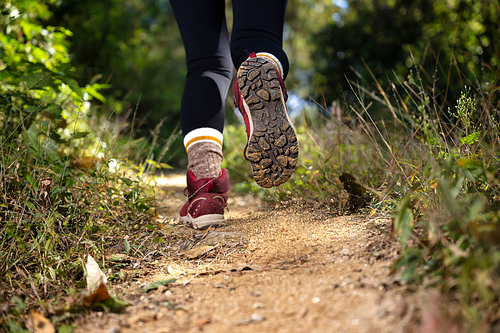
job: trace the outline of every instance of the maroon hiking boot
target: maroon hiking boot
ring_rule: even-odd
[[[216,226],[224,223],[224,210],[227,205],[229,186],[229,178],[227,169],[222,169],[220,176],[217,178],[202,178],[197,180],[193,173],[190,169],[187,174],[187,186],[185,190],[185,194],[189,199],[183,206],[180,212],[179,222],[185,224],[189,224],[195,229],[203,229],[212,226]]]
[[[258,185],[265,188],[275,187],[286,182],[294,172],[297,163],[299,150],[296,134],[289,118],[286,105],[287,95],[283,80],[278,71],[270,61],[264,57],[256,57],[254,53],[239,67],[233,89],[235,103],[244,118],[248,140],[244,153],[245,158],[250,162],[254,178]]]

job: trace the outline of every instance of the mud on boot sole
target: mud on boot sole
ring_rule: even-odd
[[[299,150],[296,134],[288,116],[283,95],[275,68],[270,62],[262,58],[257,57],[248,59],[240,66],[237,75],[238,85],[243,99],[248,107],[250,120],[253,130],[249,138],[247,156],[252,168],[254,179],[259,186],[266,188],[277,186],[286,182],[294,172],[297,163]]]

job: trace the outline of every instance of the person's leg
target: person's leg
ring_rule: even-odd
[[[225,114],[225,100],[232,76],[232,65],[229,48],[229,39],[226,25],[224,0],[170,0],[182,36],[186,53],[187,75],[181,106],[181,125],[184,138],[184,143],[188,156],[187,191],[188,200],[181,209],[179,221],[192,226],[197,229],[224,223],[224,209],[227,205],[229,185],[228,170],[221,170],[222,157],[222,136]]]
[[[225,101],[232,76],[232,66],[229,47],[229,39],[225,17],[225,5],[224,0],[170,0],[182,36],[186,53],[187,76],[181,106],[181,126],[184,137],[184,142],[188,155],[188,169],[192,170],[196,178],[219,177],[222,160],[222,137],[225,115]]]
[[[231,38],[231,51],[233,63],[238,70],[237,77],[233,89],[236,105],[242,114],[246,125],[248,141],[248,152],[246,156],[252,168],[254,178],[258,185],[265,187],[277,186],[287,181],[293,173],[298,159],[298,144],[296,135],[288,115],[286,104],[287,95],[283,79],[287,76],[289,65],[287,57],[282,48],[284,22],[287,0],[255,0],[250,2],[243,0],[233,0],[234,20],[233,30]]]
[[[274,55],[279,61],[283,70],[281,74],[282,78],[286,78],[289,68],[288,58],[282,48],[283,34],[287,4],[287,0],[256,0],[252,1],[240,0],[233,0],[233,12],[234,20],[231,38],[231,54],[234,66],[237,70],[243,62],[249,58],[251,52],[257,53],[262,52]]]

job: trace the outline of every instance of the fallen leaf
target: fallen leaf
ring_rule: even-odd
[[[127,302],[117,298],[111,297],[107,289],[106,285],[101,284],[97,291],[89,296],[83,298],[83,303],[86,307],[96,311],[105,311],[120,312],[126,307],[131,304]]]
[[[159,281],[158,281],[148,284],[142,287],[142,292],[149,292],[149,291],[157,289],[160,285],[167,286],[168,284],[176,282],[178,280],[175,278],[172,279]]]
[[[50,200],[50,196],[52,184],[52,178],[48,177],[46,177],[41,179],[39,187],[39,192],[37,196],[37,201],[42,207],[46,208],[50,206],[51,205]]]
[[[129,262],[133,259],[127,255],[122,253],[118,253],[116,254],[111,254],[106,257],[107,260],[114,262]]]
[[[296,318],[296,319],[300,319],[304,318],[307,314],[308,313],[308,309],[307,308],[303,308],[297,313]]]
[[[99,302],[104,301],[110,298],[111,298],[105,284],[101,284],[96,291],[88,296],[88,297],[84,298],[84,305],[90,308],[96,303]]]
[[[214,248],[216,246],[199,246],[201,247],[197,247],[185,252],[184,255],[189,259],[193,259],[198,257]]]
[[[89,293],[92,293],[103,285],[107,284],[107,279],[104,273],[102,272],[97,263],[89,254],[88,257],[86,266],[87,274],[87,289]]]
[[[27,318],[26,327],[30,333],[55,333],[55,329],[51,323],[44,315],[37,311],[31,310]]]

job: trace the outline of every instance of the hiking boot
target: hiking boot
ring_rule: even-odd
[[[185,194],[189,199],[183,206],[180,213],[179,223],[189,224],[195,229],[203,229],[212,226],[216,226],[224,223],[224,209],[227,205],[229,186],[229,178],[227,169],[222,169],[220,176],[217,178],[202,178],[197,180],[193,173],[190,169],[187,174],[187,186],[185,190]]]
[[[274,187],[286,182],[294,172],[297,162],[299,149],[296,134],[289,118],[286,105],[287,95],[283,80],[272,63],[264,57],[256,57],[254,53],[239,67],[233,89],[234,102],[243,116],[247,134],[247,145],[244,152],[244,156],[250,163],[255,181],[260,186],[266,188]]]

